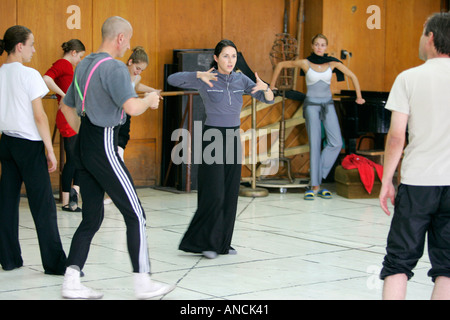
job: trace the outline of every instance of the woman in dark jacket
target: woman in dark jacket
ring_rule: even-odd
[[[242,159],[241,155],[240,124],[240,115],[243,103],[243,95],[248,94],[265,103],[273,103],[274,96],[268,85],[261,80],[256,73],[256,84],[242,73],[234,71],[237,60],[237,48],[231,40],[222,40],[217,45],[214,52],[214,66],[207,72],[181,72],[171,75],[167,81],[173,86],[198,90],[205,106],[206,118],[203,134],[202,162],[199,167],[198,176],[198,208],[179,246],[180,250],[195,253],[201,253],[208,258],[216,258],[218,254],[236,254],[235,250],[231,247],[240,185]]]

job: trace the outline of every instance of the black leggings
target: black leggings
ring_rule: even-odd
[[[66,160],[63,168],[62,175],[62,192],[70,192],[72,185],[72,181],[74,186],[75,185],[79,186],[79,176],[75,166],[74,152],[77,135],[70,137],[63,137],[64,144],[64,148],[66,156]]]

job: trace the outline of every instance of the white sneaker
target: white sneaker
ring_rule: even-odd
[[[80,271],[70,267],[69,266],[66,270],[62,287],[62,294],[63,298],[70,299],[100,299],[104,296],[102,293],[95,291],[85,286],[80,283]]]
[[[151,280],[150,275],[146,273],[134,273],[134,280],[135,292],[136,298],[141,299],[147,299],[159,296],[165,295],[175,289],[175,285],[169,285],[157,282]]]

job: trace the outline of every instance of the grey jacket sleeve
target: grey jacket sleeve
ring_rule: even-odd
[[[175,87],[177,87],[185,89],[193,89],[197,90],[201,87],[202,83],[202,81],[201,80],[197,78],[197,72],[179,72],[169,76],[167,80],[169,84]]]

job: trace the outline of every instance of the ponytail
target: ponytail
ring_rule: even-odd
[[[1,38],[0,40],[0,56],[3,54],[4,50],[4,42]]]
[[[20,43],[25,44],[28,39],[30,34],[32,33],[31,30],[23,26],[18,25],[10,27],[4,34],[3,40],[0,40],[0,54],[1,56],[5,50],[8,55],[15,52],[16,45]]]

